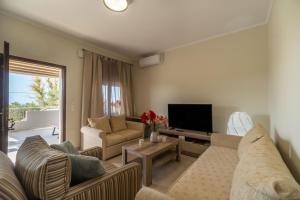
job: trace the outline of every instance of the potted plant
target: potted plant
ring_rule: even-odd
[[[11,118],[9,119],[8,120],[8,130],[14,130],[15,122],[16,121],[12,118]]]
[[[164,126],[166,126],[167,122],[167,118],[165,116],[161,115],[157,115],[154,111],[150,110],[151,111],[145,112],[140,116],[141,121],[150,127],[151,131],[150,140],[150,142],[158,142],[158,131],[159,127]]]

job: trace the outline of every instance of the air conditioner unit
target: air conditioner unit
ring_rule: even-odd
[[[147,67],[160,64],[163,62],[163,55],[161,54],[156,54],[154,55],[148,56],[140,59],[139,62],[139,66],[142,67]]]

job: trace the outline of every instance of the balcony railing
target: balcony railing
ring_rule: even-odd
[[[12,119],[17,122],[18,121],[19,121],[23,120],[26,116],[26,112],[29,111],[40,111],[52,109],[58,109],[58,107],[9,107],[9,119]]]

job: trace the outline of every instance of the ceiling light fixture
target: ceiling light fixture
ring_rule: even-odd
[[[103,0],[105,6],[109,9],[113,11],[120,12],[125,11],[127,9],[128,5],[128,4],[127,0]]]

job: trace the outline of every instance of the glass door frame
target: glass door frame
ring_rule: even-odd
[[[9,110],[8,112],[9,98],[9,56],[10,58],[9,51],[9,43],[5,41],[4,40],[4,45],[3,54],[0,55],[0,88],[0,121],[1,119],[0,126],[0,150],[5,153],[7,154],[8,150],[8,116]]]
[[[11,55],[9,58],[15,60],[37,64],[44,65],[48,67],[50,67],[59,68],[61,71],[61,91],[62,89],[61,96],[61,105],[62,109],[61,120],[62,127],[61,131],[62,141],[66,141],[66,81],[67,71],[67,67],[63,65],[60,65],[42,61],[40,61],[32,59],[20,57]]]
[[[0,126],[0,151],[1,151],[7,154],[8,150],[8,126],[9,104],[9,60],[12,59],[27,62],[58,68],[61,70],[61,109],[62,113],[60,122],[62,126],[61,131],[61,142],[66,141],[66,89],[67,67],[63,65],[54,64],[47,62],[31,59],[10,55],[9,54],[9,43],[4,42],[4,49],[3,53],[0,53],[0,68],[1,66],[0,75],[0,82],[1,86],[0,91],[0,117],[1,121]]]

